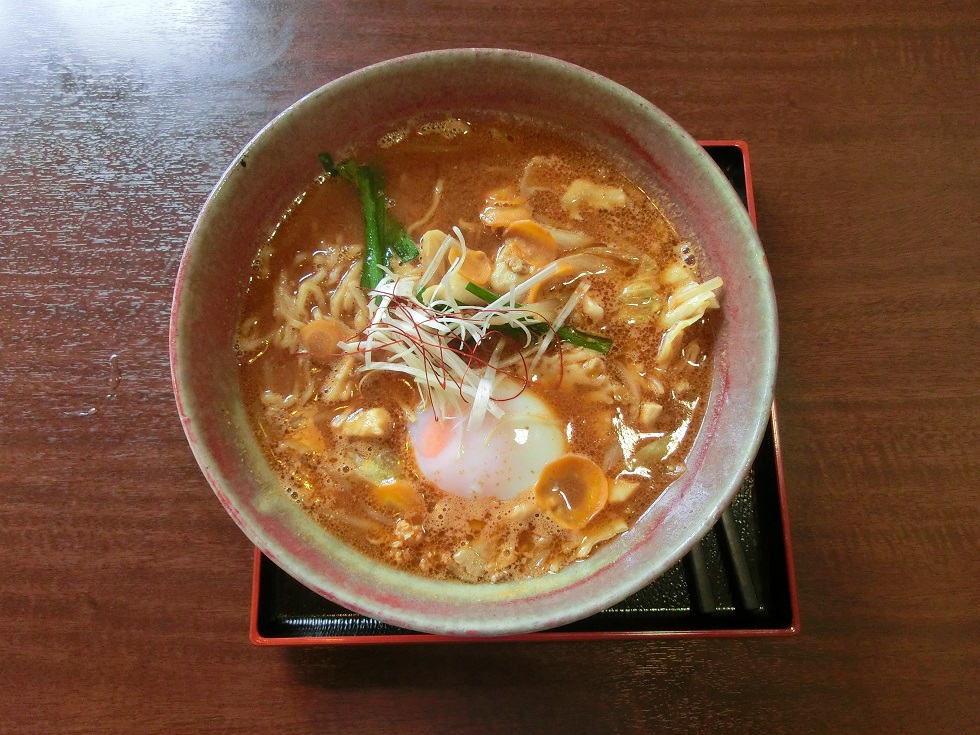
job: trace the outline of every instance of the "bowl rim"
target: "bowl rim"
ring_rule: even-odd
[[[617,602],[649,583],[679,560],[713,526],[737,490],[754,457],[763,436],[773,396],[778,345],[778,330],[772,282],[756,231],[727,180],[694,139],[659,108],[631,90],[588,69],[549,56],[505,49],[461,48],[423,52],[382,61],[336,78],[298,99],[261,128],[237,154],[209,194],[187,240],[176,277],[170,322],[169,347],[172,383],[181,424],[199,466],[220,501],[251,542],[295,578],[322,595],[356,612],[406,628],[447,635],[508,635],[558,626],[588,616]],[[749,439],[739,454],[731,481],[697,524],[692,526],[674,552],[639,574],[634,569],[629,583],[601,586],[575,608],[528,615],[518,618],[472,617],[464,622],[416,609],[391,610],[386,604],[311,579],[305,564],[257,528],[251,526],[222,479],[221,467],[198,436],[198,419],[188,406],[192,388],[184,383],[180,363],[181,341],[180,323],[187,270],[193,257],[204,249],[200,242],[204,221],[239,162],[254,149],[286,118],[345,85],[365,83],[378,76],[431,63],[435,60],[479,62],[485,60],[506,61],[573,75],[618,97],[667,127],[683,149],[735,203],[735,217],[741,213],[748,224],[750,247],[757,249],[754,273],[759,276],[763,310],[768,313],[765,341],[770,351],[760,359],[763,409],[754,418],[746,433]],[[582,583],[581,579],[570,585],[559,586],[562,591]],[[479,603],[485,605],[502,604],[497,600]]]

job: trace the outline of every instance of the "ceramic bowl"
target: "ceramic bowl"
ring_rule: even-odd
[[[770,410],[776,363],[776,312],[770,277],[756,232],[731,186],[696,141],[661,111],[631,91],[590,71],[547,57],[505,50],[461,49],[419,54],[387,61],[344,76],[309,94],[276,117],[243,148],[210,194],[188,240],[176,281],[170,338],[173,381],[180,418],[197,461],[221,503],[253,543],[295,579],[349,609],[407,629],[458,636],[497,636],[547,629],[588,616],[629,596],[671,567],[707,532],[733,497],[758,448]],[[234,337],[240,301],[258,247],[286,206],[319,172],[318,152],[338,149],[364,129],[425,112],[470,109],[523,113],[581,132],[629,164],[633,176],[649,191],[660,191],[671,201],[674,224],[701,246],[702,277],[723,276],[722,324],[717,336],[712,389],[704,420],[687,461],[688,469],[625,534],[558,573],[530,580],[478,585],[429,580],[376,563],[330,536],[284,493],[253,438],[238,384]]]

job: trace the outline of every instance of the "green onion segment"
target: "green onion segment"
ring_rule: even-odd
[[[592,335],[569,326],[561,326],[555,332],[562,341],[598,352],[602,354],[608,354],[612,346],[612,340],[600,336]],[[467,291],[489,303],[499,300],[500,296],[469,281],[466,286]],[[527,330],[539,335],[546,333],[550,328],[545,322],[526,323]],[[520,308],[520,305],[515,304],[515,308]]]
[[[361,275],[361,287],[368,290],[375,289],[385,275],[382,266],[387,266],[392,251],[403,262],[415,259],[420,254],[414,242],[397,220],[389,215],[384,189],[384,178],[381,171],[366,165],[358,166],[349,160],[336,165],[328,152],[320,153],[320,161],[328,177],[340,177],[352,184],[358,191],[363,215],[365,234],[365,250]]]

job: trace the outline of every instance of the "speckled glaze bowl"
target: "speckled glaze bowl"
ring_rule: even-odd
[[[219,500],[250,540],[286,572],[317,592],[356,612],[408,629],[457,636],[497,636],[547,629],[585,617],[628,597],[672,566],[711,528],[736,491],[759,446],[771,405],[777,353],[776,311],[770,277],[756,232],[731,186],[693,138],[657,108],[624,87],[584,69],[551,58],[505,50],[463,49],[418,54],[381,63],[339,78],[298,101],[263,128],[230,165],[207,200],[189,238],[177,277],[170,331],[171,364],[178,411],[193,452]],[[687,461],[688,469],[627,533],[561,572],[532,580],[476,585],[428,580],[375,563],[329,535],[283,492],[252,435],[239,390],[234,339],[241,298],[256,251],[290,201],[319,173],[318,153],[339,148],[365,128],[424,112],[469,109],[524,113],[586,134],[625,162],[643,188],[667,195],[677,229],[700,244],[702,277],[723,276],[722,323],[715,348],[713,384],[705,418]]]

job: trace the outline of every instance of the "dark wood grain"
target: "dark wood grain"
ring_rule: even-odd
[[[0,732],[768,732],[975,732],[978,720],[980,460],[980,175],[980,7],[975,3],[729,1],[711,5],[624,0],[618,3],[346,2],[0,2],[0,680]],[[794,639],[466,645],[342,650],[255,649],[247,640],[251,550],[199,473],[176,418],[167,365],[167,322],[177,259],[203,198],[237,151],[273,115],[309,90],[368,63],[424,49],[469,45],[519,48],[554,55],[604,74],[649,98],[700,139],[742,138],[750,142],[760,230],[773,274],[780,312],[781,358],[777,389],[803,627]]]

